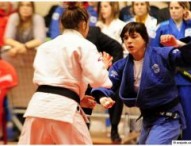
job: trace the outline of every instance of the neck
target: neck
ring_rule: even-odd
[[[143,59],[144,57],[145,52],[145,48],[144,47],[143,51],[133,54],[132,53],[134,60],[139,61]]]
[[[138,16],[135,17],[137,23],[138,22],[145,23],[146,19],[148,15],[149,14],[144,14],[146,15]]]
[[[182,19],[178,20],[174,20],[174,21],[177,26],[180,26],[182,22]]]
[[[144,56],[133,56],[133,57],[135,61],[139,61],[143,59]]]
[[[105,19],[105,23],[108,27],[110,25],[113,20],[110,16],[109,18]]]

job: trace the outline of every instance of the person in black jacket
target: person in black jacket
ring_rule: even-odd
[[[90,27],[88,34],[87,39],[88,40],[94,44],[97,48],[99,52],[101,52],[105,51],[105,52],[110,54],[113,58],[113,63],[122,58],[123,56],[123,49],[121,44],[120,44],[115,40],[101,32],[100,28],[99,27],[95,27],[94,26]]]
[[[94,44],[95,44],[99,52],[105,52],[109,54],[113,57],[113,63],[122,58],[123,58],[123,50],[122,45],[117,42],[117,41],[102,33],[99,27],[90,27],[89,32],[87,38],[90,41]],[[116,103],[115,103],[113,107],[109,109],[109,115],[111,123],[111,139],[113,143],[120,143],[121,141],[121,139],[118,132],[118,125],[120,121],[123,107],[123,104],[119,96],[117,91],[116,93],[113,99],[114,99]],[[92,110],[83,108],[86,114],[91,114]],[[91,88],[88,88],[87,92],[85,93],[88,95],[90,95]]]

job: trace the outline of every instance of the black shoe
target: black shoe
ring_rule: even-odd
[[[118,144],[121,143],[122,139],[120,137],[119,133],[116,131],[111,131],[111,139],[114,144]]]

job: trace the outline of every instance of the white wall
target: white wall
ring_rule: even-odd
[[[54,2],[49,2],[43,1],[45,2],[35,2],[35,8],[37,13],[43,16],[45,16],[48,12],[50,10],[51,6],[60,4],[61,3],[56,1]]]

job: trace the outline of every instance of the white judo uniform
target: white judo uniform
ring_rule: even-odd
[[[47,85],[59,87],[63,87],[71,90],[78,94],[81,100],[83,98],[88,84],[89,84],[93,87],[110,87],[113,85],[109,79],[108,72],[104,67],[104,63],[100,60],[100,55],[94,45],[83,37],[79,32],[74,30],[66,29],[63,34],[50,41],[47,42],[38,47],[36,56],[34,62],[34,75],[33,82],[37,85]],[[93,144],[88,130],[86,124],[86,119],[85,115],[81,109],[77,111],[78,103],[70,98],[55,94],[36,92],[33,96],[29,104],[25,114],[26,120],[20,137],[19,144]]]

